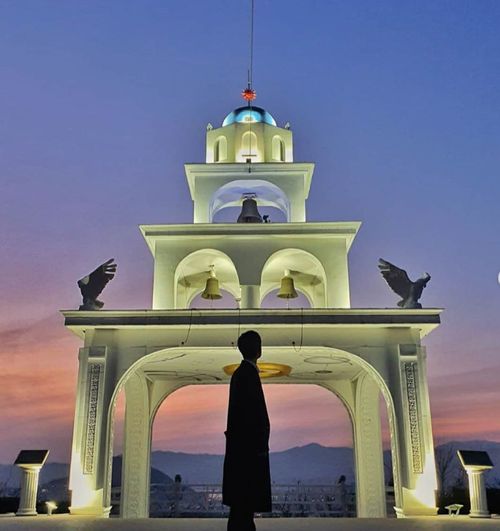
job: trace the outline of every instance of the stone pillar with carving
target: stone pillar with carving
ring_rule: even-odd
[[[125,383],[125,398],[126,406],[125,413],[121,500],[120,505],[120,515],[124,518],[147,518],[149,513],[149,491],[151,432],[149,394],[146,379],[143,373],[138,372],[131,375]]]
[[[111,396],[110,383],[106,382],[107,360],[107,347],[93,346],[79,349],[79,369],[70,473],[71,504],[70,509],[71,514],[75,514],[99,516],[108,516],[111,507],[105,507],[103,497],[103,486],[106,462],[107,414]]]
[[[126,405],[125,414],[124,437],[120,514],[122,518],[148,518],[149,512],[150,462],[152,427],[155,413],[165,398],[180,385],[163,380],[156,381],[152,379],[147,382],[146,377],[141,371],[131,375],[124,384]]]
[[[386,510],[383,455],[379,403],[379,395],[380,389],[376,382],[365,372],[353,382],[349,380],[332,380],[328,382],[323,382],[322,386],[331,391],[340,399],[347,409],[352,423],[356,481],[356,496],[357,516],[376,518],[386,516]]]
[[[392,392],[394,401],[398,430],[400,449],[402,488],[402,506],[395,509],[398,517],[426,515],[435,515],[437,511],[435,499],[437,487],[437,482],[428,391],[426,369],[425,349],[417,344],[399,345],[399,353],[398,357],[400,384],[393,382]]]
[[[386,511],[383,456],[380,415],[380,392],[377,383],[369,376],[365,374],[359,377],[356,381],[354,408],[354,448],[356,475],[357,517],[386,517]]]

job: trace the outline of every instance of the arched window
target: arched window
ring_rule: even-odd
[[[218,162],[223,161],[227,159],[227,142],[226,137],[222,136],[218,137],[214,145],[214,162]]]
[[[251,131],[246,131],[242,136],[241,153],[244,158],[249,157],[255,157],[257,153],[257,137],[255,133]]]
[[[285,143],[278,135],[274,135],[272,143],[272,159],[283,162],[285,161]]]

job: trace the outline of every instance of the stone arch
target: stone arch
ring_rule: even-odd
[[[215,273],[219,281],[219,285],[232,295],[238,301],[241,296],[241,292],[238,274],[235,266],[231,258],[226,254],[221,251],[214,249],[208,248],[198,250],[189,254],[180,261],[176,268],[174,279],[175,292],[174,297],[174,307],[177,309],[184,308],[188,308],[195,296],[204,290],[209,275],[210,267],[214,266]]]
[[[322,308],[327,306],[327,279],[325,270],[322,264],[318,258],[305,250],[294,248],[282,249],[272,254],[265,263],[261,273],[261,283],[260,300],[261,304],[265,296],[275,288],[280,286],[281,279],[284,275],[286,270],[290,271],[290,274],[294,280],[294,284],[303,292],[310,302],[312,308]]]
[[[241,137],[241,146],[240,150],[241,156],[244,161],[249,158],[255,163],[258,159],[258,153],[257,136],[255,132],[248,130],[243,133]]]
[[[300,348],[299,357],[303,358],[312,354],[329,356],[333,359],[346,359],[362,371],[357,377],[375,386],[382,395],[386,404],[389,422],[394,479],[395,498],[396,506],[401,508],[402,502],[400,451],[395,407],[393,398],[387,383],[376,368],[370,363],[354,353],[346,350],[322,346],[309,346]],[[193,353],[201,354],[213,347],[198,347],[176,346],[159,349],[144,355],[131,364],[120,377],[113,391],[107,412],[107,432],[106,436],[108,450],[106,469],[110,472],[105,476],[104,487],[104,499],[109,501],[111,490],[112,441],[114,422],[114,411],[118,394],[122,388],[135,379],[137,375],[145,376],[142,372],[147,364],[166,355],[177,356]],[[297,383],[318,385],[330,391],[337,396],[346,408],[353,427],[353,441],[355,448],[359,441],[355,438],[354,427],[356,420],[356,402],[359,398],[359,393],[356,388],[353,393],[352,382],[348,381],[342,390],[336,383],[335,379],[314,381],[314,379],[292,380],[285,378],[273,380],[276,384]],[[171,376],[178,379],[177,383],[171,382],[157,393],[150,392],[146,414],[147,420],[147,452],[150,452],[150,447],[153,423],[159,408],[164,401],[170,394],[187,385],[196,384],[223,383],[223,380],[201,381],[180,380],[178,376]],[[290,352],[290,346],[268,347],[273,352],[288,356]],[[146,470],[142,469],[144,483],[144,477],[149,477],[149,456]],[[145,382],[141,381],[138,388],[145,389]],[[219,350],[233,351],[233,347],[228,347]],[[145,489],[149,492],[149,483]],[[130,505],[138,506],[137,502]],[[142,502],[144,506],[144,493]]]
[[[272,158],[274,161],[285,162],[285,143],[283,139],[278,135],[274,135],[272,139]]]
[[[216,140],[214,144],[214,162],[222,162],[227,160],[227,140],[225,136],[221,135]]]
[[[239,206],[241,206],[243,194],[248,193],[255,194],[257,202],[259,206],[268,206],[276,208],[283,213],[289,222],[290,216],[290,203],[288,198],[284,191],[276,185],[267,181],[256,179],[242,179],[229,182],[220,187],[213,193],[209,203],[209,221],[211,224],[216,213],[225,208]]]

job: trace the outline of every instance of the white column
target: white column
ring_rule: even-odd
[[[379,389],[376,383],[366,374],[357,379],[356,386],[354,412],[354,447],[356,474],[357,517],[368,517],[373,518],[386,516],[385,489],[383,456],[379,402]]]
[[[487,504],[487,498],[484,477],[484,473],[486,469],[474,468],[465,467],[468,475],[470,502],[471,507],[469,515],[472,518],[490,518],[490,513]]]
[[[167,396],[179,387],[179,383],[158,380],[148,386],[144,374],[132,374],[125,384],[125,393],[126,405],[125,416],[120,513],[122,518],[148,518],[149,512],[150,468],[152,426],[156,411]]]
[[[120,508],[120,514],[122,518],[147,518],[149,513],[150,442],[151,438],[150,411],[147,384],[143,374],[132,374],[125,384],[125,398],[126,404],[125,415],[122,472],[122,484]]]
[[[435,495],[437,488],[437,479],[435,465],[430,411],[428,398],[427,377],[425,367],[425,361],[418,345],[407,344],[399,346],[400,352],[397,357],[397,363],[399,367],[399,374],[394,373],[395,378],[391,379],[391,386],[390,391],[393,398],[400,451],[399,460],[401,483],[402,497],[400,506],[395,508],[398,517],[419,516],[432,516],[437,514]]]
[[[352,423],[356,481],[357,516],[374,518],[386,516],[384,473],[379,404],[379,388],[376,382],[367,374],[363,374],[354,382],[347,380],[334,380],[325,382],[321,385],[333,392],[344,404],[349,414]]]
[[[17,465],[22,469],[20,503],[16,516],[37,516],[36,506],[38,483],[39,478],[40,466],[36,465]]]
[[[69,489],[71,490],[71,505],[69,509],[71,514],[107,517],[111,508],[104,505],[103,490],[105,471],[108,462],[109,444],[106,435],[108,419],[108,411],[112,392],[114,388],[113,375],[108,372],[107,346],[80,348],[79,362],[80,362],[73,436]],[[102,344],[111,343],[113,331],[103,331]]]
[[[256,285],[241,285],[241,309],[258,309],[260,306],[260,286]]]

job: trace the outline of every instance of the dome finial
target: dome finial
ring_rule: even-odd
[[[243,98],[244,99],[250,103],[252,101],[256,99],[256,91],[250,87],[250,83],[247,88],[243,90],[241,94]]]

